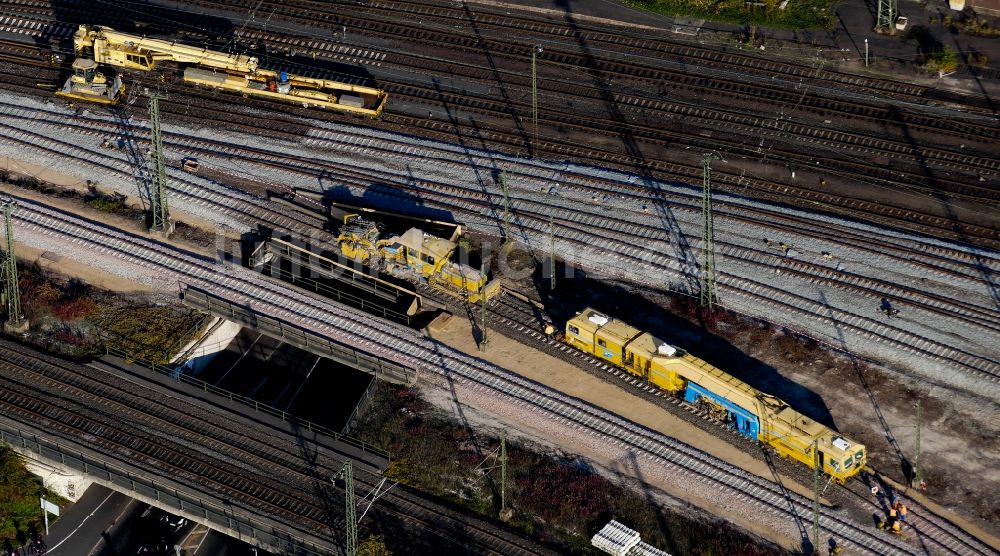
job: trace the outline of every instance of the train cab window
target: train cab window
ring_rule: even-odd
[[[572,325],[568,325],[567,329],[570,334],[578,335],[580,334],[579,329],[578,327]]]
[[[434,257],[425,254],[421,254],[420,257],[422,261],[428,264],[433,265],[435,262]]]
[[[840,471],[840,467],[837,461],[835,460],[831,460],[832,466],[835,472],[839,472]]]
[[[146,65],[146,61],[144,57],[138,55],[126,54],[127,61],[135,64],[144,66]]]
[[[410,248],[407,248],[407,256],[411,258],[415,258],[417,257],[417,253],[414,249]]]
[[[597,342],[598,345],[602,347],[607,347],[606,341],[602,339],[598,339]]]
[[[848,469],[853,466],[854,462],[853,458],[849,457],[848,458],[844,460],[843,464],[845,469]]]
[[[96,75],[96,70],[92,68],[81,69],[77,68],[75,71],[76,75],[85,79],[88,84],[93,81]]]

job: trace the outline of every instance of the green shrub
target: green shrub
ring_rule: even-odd
[[[372,535],[363,540],[357,547],[357,556],[391,556],[391,552],[386,548],[383,536]]]
[[[780,8],[781,0],[758,0],[751,2],[744,0],[629,0],[625,3],[637,8],[670,16],[687,16],[739,24],[752,24],[772,27],[793,28],[821,28],[832,29],[836,19],[829,0],[793,0],[787,3],[785,9]]]
[[[946,46],[940,48],[925,56],[924,67],[943,75],[954,72],[958,69],[958,58],[954,50]]]
[[[0,541],[16,539],[19,533],[23,535],[32,525],[38,526],[40,521],[39,496],[43,494],[50,500],[59,501],[59,497],[43,488],[39,479],[27,471],[20,455],[5,445],[0,444]]]
[[[107,197],[96,197],[86,201],[87,204],[92,207],[105,212],[113,213],[117,213],[123,209],[123,203]]]

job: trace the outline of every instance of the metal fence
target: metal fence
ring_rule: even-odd
[[[366,453],[389,459],[389,454],[357,439],[333,430],[296,417],[287,412],[253,399],[216,386],[212,384],[182,372],[180,368],[170,366],[158,365],[152,362],[132,358],[125,351],[112,348],[106,345],[106,351],[107,355],[117,356],[129,363],[169,377],[179,382],[191,385],[206,393],[212,394],[233,402],[239,403],[250,407],[259,412],[274,416],[304,431],[325,435],[335,440],[355,447]]]
[[[366,408],[375,392],[379,381],[374,377],[372,377],[371,381],[355,406],[351,414],[345,422],[344,426],[341,430],[341,434],[347,435],[353,427],[360,412]]]
[[[388,320],[411,326],[411,317],[404,313],[389,308],[379,303],[346,292],[342,290],[309,277],[303,276],[301,272],[294,272],[283,269],[278,266],[275,260],[269,274],[297,286],[317,293],[341,303],[357,308]]]

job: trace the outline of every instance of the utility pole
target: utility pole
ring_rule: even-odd
[[[876,32],[894,34],[895,32],[895,22],[898,11],[898,0],[878,0],[877,15],[877,19],[875,29]]]
[[[4,325],[4,331],[9,334],[25,334],[28,330],[28,322],[21,312],[20,296],[13,231],[13,220],[12,215],[16,207],[16,202],[10,197],[0,198],[0,205],[3,211],[6,239],[6,251],[0,269],[0,275],[4,282],[4,295],[6,299],[7,311],[7,319]]]
[[[166,176],[160,122],[158,100],[167,98],[153,91],[149,96],[149,110],[151,129],[151,151],[150,155],[153,175],[151,207],[152,213],[152,225],[149,232],[164,238],[169,237],[173,231],[175,224],[170,220],[166,190]]]
[[[814,484],[813,513],[813,554],[819,554],[819,509],[820,487],[820,472],[821,462],[818,447],[818,439],[813,442]]]
[[[485,296],[481,296],[480,301],[482,308],[480,328],[481,328],[481,334],[480,351],[486,352],[488,347],[487,324],[487,319],[488,305]],[[487,271],[486,260],[484,259],[481,264],[481,272],[482,276],[487,276]]]
[[[531,69],[532,75],[532,110],[533,132],[534,140],[532,144],[532,154],[536,153],[538,148],[538,106],[537,83],[537,65],[536,60],[537,54],[543,53],[543,48],[539,45],[535,45],[532,49]]]
[[[920,472],[921,438],[922,404],[922,400],[917,398],[916,407],[916,442],[913,479],[912,486],[919,488],[922,482],[922,478]]]
[[[354,494],[353,469],[351,460],[346,460],[342,468],[341,473],[345,482],[345,504],[346,550],[347,556],[357,556],[357,529],[356,504]]]
[[[500,437],[500,452],[501,474],[501,483],[500,487],[501,495],[501,519],[503,519],[507,509],[505,495],[507,478],[507,460],[506,437],[506,431],[502,429]]]
[[[503,227],[502,232],[505,243],[509,243],[511,241],[510,232],[510,204],[509,191],[507,182],[505,169],[501,168],[498,177],[501,188],[503,199]]]
[[[556,287],[556,259],[554,245],[554,216],[550,212],[549,227],[549,261],[550,283],[550,291],[554,291]]]
[[[717,301],[715,286],[715,264],[713,216],[711,192],[711,161],[717,157],[714,153],[705,154],[702,161],[703,169],[703,229],[701,277],[700,290],[700,303],[703,308],[712,309]]]

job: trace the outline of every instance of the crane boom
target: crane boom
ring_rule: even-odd
[[[389,95],[381,89],[326,79],[302,76],[258,67],[258,58],[243,54],[232,54],[184,44],[171,40],[150,38],[116,31],[107,27],[83,24],[74,34],[74,47],[77,59],[74,63],[74,75],[57,94],[69,98],[111,104],[118,102],[123,89],[118,78],[113,82],[96,71],[95,64],[104,64],[130,70],[153,71],[166,62],[176,65],[184,82],[239,93],[246,97],[251,96],[312,107],[326,108],[373,118],[380,116]]]
[[[159,61],[172,61],[179,64],[196,64],[202,66],[243,73],[256,73],[259,59],[251,56],[232,54],[186,45],[173,41],[143,37],[115,31],[106,27],[81,25],[74,35],[74,48],[78,55],[88,49],[92,49],[94,60],[100,64],[107,64],[133,69],[152,70]]]

